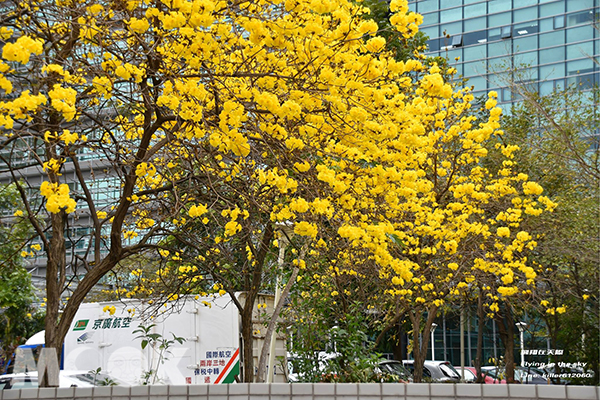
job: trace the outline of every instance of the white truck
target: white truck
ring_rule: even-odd
[[[105,373],[127,384],[138,385],[143,383],[156,384],[211,384],[234,383],[240,375],[240,327],[238,310],[227,296],[213,298],[199,298],[189,297],[180,302],[177,311],[169,310],[169,305],[158,309],[163,311],[148,319],[148,303],[137,300],[93,303],[82,304],[65,339],[61,365],[63,370],[95,371],[99,368]],[[272,309],[272,296],[260,296],[255,307],[255,334],[254,365],[257,366],[261,342],[260,332],[265,310]],[[141,324],[150,328],[149,334],[158,334],[158,340],[172,340],[171,346],[161,354],[160,343],[153,347],[150,343],[142,350],[142,333],[136,332]],[[283,339],[276,340],[276,354],[279,360],[272,368],[274,382],[284,382],[285,346]],[[26,352],[44,343],[43,332],[32,336],[19,350]],[[174,336],[186,339],[181,343],[175,341]],[[20,358],[18,353],[16,367]]]

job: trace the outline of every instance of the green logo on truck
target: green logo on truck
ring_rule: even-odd
[[[89,320],[90,319],[85,319],[87,320],[78,320],[75,324],[73,330],[74,331],[78,331],[83,330],[87,327]]]

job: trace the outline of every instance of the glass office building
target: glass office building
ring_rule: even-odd
[[[498,90],[500,103],[505,107],[519,98],[509,88],[511,82],[529,85],[531,89],[537,90],[542,94],[547,94],[557,88],[562,88],[573,83],[587,89],[600,83],[598,57],[600,53],[600,32],[598,25],[600,10],[600,0],[414,0],[409,2],[410,9],[423,15],[424,19],[421,29],[430,39],[428,54],[447,57],[462,76],[469,79],[468,85],[472,85],[476,96],[491,90]]]

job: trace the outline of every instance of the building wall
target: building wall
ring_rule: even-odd
[[[69,215],[66,239],[67,275],[74,275],[78,273],[75,266],[78,260],[86,259],[89,261],[93,260],[93,248],[94,242],[92,224],[89,208],[83,199],[84,193],[71,162],[67,161],[63,166],[61,173],[69,185],[71,195],[78,198],[76,211]],[[110,207],[115,204],[120,195],[121,181],[111,169],[111,165],[97,155],[89,155],[79,157],[81,173],[86,178],[86,184],[91,192],[95,207],[99,211],[110,211]],[[24,152],[22,157],[30,166],[16,170],[16,176],[26,185],[31,204],[34,208],[42,203],[43,199],[40,193],[40,185],[47,176],[35,162],[31,162],[32,156],[30,152]],[[33,285],[40,289],[45,287],[45,280],[47,259],[44,251],[39,251],[25,259],[25,266],[31,274]],[[13,177],[3,164],[0,168],[0,184],[8,184],[12,182]],[[30,251],[33,244],[43,245],[42,239],[38,238],[32,240],[24,250]],[[9,157],[10,149],[4,149],[0,155]],[[16,157],[14,157],[16,166],[23,166]],[[108,251],[104,241],[101,247],[102,251]],[[105,228],[104,235],[108,235],[109,231]],[[49,231],[46,238],[51,237]]]
[[[409,2],[410,10],[420,12],[425,18],[420,30],[429,36],[429,55],[447,56],[458,70],[458,74],[469,79],[468,85],[473,85],[476,96],[491,90],[498,90],[500,102],[506,107],[510,102],[519,99],[507,87],[510,80],[521,81],[542,94],[549,94],[553,89],[573,84],[588,88],[600,83],[598,60],[600,53],[599,30],[593,25],[599,21],[600,9],[600,0],[415,0]]]
[[[434,349],[435,351],[435,360],[440,360],[449,361],[455,366],[460,366],[460,356],[461,352],[460,343],[460,313],[456,312],[454,313],[444,314],[436,319],[437,326],[433,336],[435,341]],[[494,321],[486,318],[484,327],[483,336],[482,356],[484,365],[490,364],[489,359],[498,357],[504,355],[504,349],[497,333],[497,329]],[[477,339],[478,321],[474,310],[468,310],[465,314],[464,338],[465,354],[465,366],[474,366],[473,361],[476,357],[477,349]],[[430,343],[428,353],[428,359],[431,359],[431,351],[432,347]],[[520,355],[518,346],[515,350],[515,358]]]

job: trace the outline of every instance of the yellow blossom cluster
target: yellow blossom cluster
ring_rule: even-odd
[[[52,89],[47,93],[51,100],[51,104],[53,108],[62,113],[66,121],[70,121],[75,117],[76,113],[76,109],[75,104],[77,93],[75,89],[71,88],[64,88],[59,84],[55,84]]]
[[[110,316],[111,315],[114,315],[116,311],[116,307],[115,306],[105,305],[107,306],[103,307],[103,312],[108,312]]]
[[[46,198],[46,209],[52,213],[57,213],[64,211],[67,213],[71,213],[75,211],[76,205],[76,201],[69,196],[70,190],[68,184],[60,184],[44,181],[41,185],[40,190],[41,194]]]
[[[42,53],[43,49],[43,42],[38,39],[34,39],[28,36],[21,36],[13,43],[7,42],[2,49],[2,56],[5,60],[17,62],[23,64],[28,64],[31,54],[35,54],[38,55]]]

